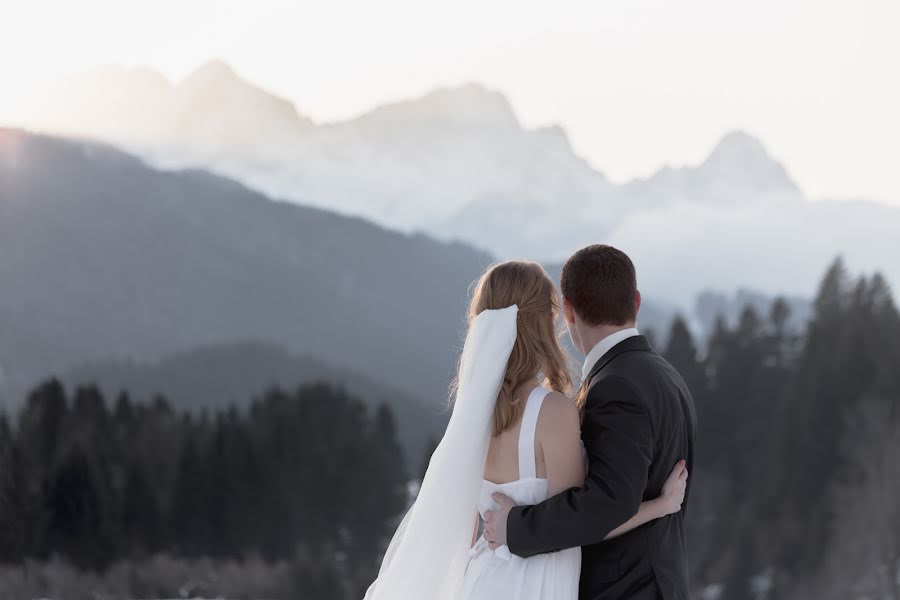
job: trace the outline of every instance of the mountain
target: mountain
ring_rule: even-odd
[[[311,121],[298,113],[292,103],[252,86],[245,85],[229,66],[219,61],[213,61],[200,68],[183,81],[171,88],[166,113],[169,136],[189,141],[182,150],[184,157],[177,160],[189,160],[198,164],[213,161],[266,161],[265,149],[286,144],[312,127]],[[247,148],[254,149],[254,155],[248,155]],[[221,123],[228,123],[229,127],[222,129]]]
[[[524,129],[504,95],[478,84],[436,90],[418,98],[384,105],[349,121],[314,125],[285,100],[278,99],[243,80],[222,63],[214,60],[179,82],[171,83],[151,102],[129,101],[109,92],[111,76],[118,71],[120,89],[140,88],[143,71],[104,68],[104,85],[96,85],[97,75],[91,72],[65,81],[18,121],[31,129],[104,140],[132,151],[162,167],[201,167],[239,180],[271,196],[359,216],[402,231],[422,230],[442,239],[481,240],[478,244],[504,256],[524,254],[538,242],[555,249],[561,244],[558,225],[560,211],[579,214],[586,220],[582,227],[596,234],[607,230],[616,217],[618,201],[605,177],[576,155],[561,127]],[[80,114],[109,115],[102,124]],[[70,97],[80,99],[74,108]]]
[[[636,202],[645,203],[658,209],[659,205],[704,204],[715,206],[744,206],[768,197],[777,197],[779,202],[802,201],[803,195],[782,165],[773,158],[758,139],[742,131],[734,131],[725,135],[701,164],[695,167],[664,167],[650,178],[631,182],[624,186],[624,193]]]
[[[246,83],[225,63],[215,60],[203,65],[177,84],[173,84],[152,69],[106,66],[68,77],[45,90],[33,101],[27,114],[19,118],[26,125],[40,123],[40,128],[69,136],[95,138],[152,155],[164,148],[168,150],[157,158],[172,166],[218,163],[266,161],[267,150],[286,144],[312,127],[312,122],[297,111],[291,102]],[[172,140],[179,140],[176,149]]]
[[[442,406],[461,342],[466,289],[491,259],[488,254],[465,245],[389,231],[358,218],[272,200],[233,181],[201,171],[158,171],[139,159],[101,144],[63,140],[0,128],[0,332],[0,372],[5,389],[22,392],[38,379],[92,361],[126,357],[143,362],[208,344],[263,341],[390,385],[430,407]]]
[[[369,219],[384,226],[406,232],[421,231],[441,240],[459,240],[488,250],[500,258],[527,257],[557,263],[577,248],[595,242],[614,243],[634,257],[644,294],[687,309],[701,290],[751,288],[767,294],[806,295],[835,256],[842,253],[851,269],[883,271],[890,281],[900,281],[900,263],[892,259],[900,249],[900,208],[863,201],[814,201],[805,196],[776,157],[755,137],[741,130],[726,134],[698,165],[664,167],[650,177],[617,185],[576,154],[562,128],[555,126],[533,129],[523,127],[505,96],[478,83],[438,89],[419,97],[383,105],[357,117],[334,123],[313,123],[288,101],[258,88],[216,60],[175,84],[145,71],[107,70],[101,86],[89,74],[70,81],[20,120],[32,128],[73,133],[119,144],[161,167],[202,167],[238,180],[273,197]]]
[[[439,89],[416,99],[385,105],[352,120],[318,126],[285,148],[283,159],[257,169],[235,164],[226,165],[227,173],[272,194],[337,210],[343,213],[359,215],[402,231],[423,230],[442,239],[482,240],[477,244],[505,257],[525,254],[536,242],[549,247],[557,245],[560,210],[589,216],[593,229],[605,230],[614,217],[610,199],[603,212],[593,210],[610,187],[606,179],[575,155],[564,132],[558,128],[528,130],[522,127],[505,97],[480,85],[471,84],[459,87]]]
[[[350,370],[336,368],[312,357],[293,355],[277,345],[265,342],[236,342],[207,345],[167,355],[153,361],[137,361],[125,359],[98,360],[75,368],[61,375],[62,382],[71,388],[89,382],[97,384],[108,398],[114,398],[122,390],[127,390],[131,397],[146,400],[160,393],[176,407],[196,410],[207,409],[211,411],[233,405],[243,408],[272,385],[291,390],[300,385],[317,381],[325,381],[339,384],[373,408],[383,401],[390,404],[397,420],[397,432],[413,465],[420,463],[429,435],[439,434],[445,425],[449,413],[440,406],[429,406],[392,386]]]

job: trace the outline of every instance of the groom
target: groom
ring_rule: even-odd
[[[656,498],[674,465],[684,457],[689,472],[693,473],[693,452],[696,417],[691,394],[675,369],[651,348],[646,338],[638,334],[635,324],[641,301],[633,264],[625,253],[606,245],[592,245],[576,252],[563,266],[561,281],[565,317],[574,346],[586,355],[579,399],[583,399],[582,436],[589,463],[585,486],[570,489],[535,506],[518,506],[503,494],[493,495],[501,508],[486,515],[485,536],[493,548],[506,543],[513,554],[525,557],[578,546],[582,547],[580,600],[689,600],[683,511],[646,524],[614,539],[603,541],[607,534],[637,513],[641,501]]]

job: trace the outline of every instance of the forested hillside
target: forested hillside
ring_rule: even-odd
[[[364,402],[326,385],[310,385],[291,392],[263,391],[248,408],[195,414],[173,410],[164,399],[132,401],[126,393],[106,399],[91,385],[68,391],[52,380],[31,391],[19,415],[0,418],[0,548],[2,593],[80,598],[53,590],[84,589],[175,598],[181,585],[208,596],[356,600],[374,573],[389,535],[405,505],[407,479],[418,477],[428,454],[413,462],[404,461],[392,412],[387,406],[368,411]],[[749,305],[734,325],[720,318],[709,341],[695,340],[682,319],[675,320],[662,351],[683,374],[694,394],[699,418],[698,451],[687,518],[694,597],[703,600],[897,598],[900,587],[900,417],[900,316],[881,275],[852,277],[837,260],[822,280],[806,331],[796,334],[787,302],[776,300],[764,313]],[[14,566],[30,559],[30,572]]]
[[[335,597],[359,597],[375,574],[384,539],[407,503],[407,474],[391,410],[387,405],[368,412],[362,402],[338,389],[314,384],[289,392],[273,388],[254,401],[247,411],[227,410],[195,417],[189,412],[176,411],[161,397],[149,402],[133,402],[124,392],[109,405],[95,387],[85,386],[68,393],[57,381],[49,381],[31,392],[14,428],[5,415],[0,418],[0,562],[10,564],[59,558],[87,572],[104,572],[123,561],[140,562],[164,552],[188,561],[207,557],[219,562],[254,557],[271,566],[284,560],[293,565],[292,588],[277,590],[278,598],[330,580]],[[143,576],[152,597],[178,597],[180,590]],[[11,592],[0,583],[0,598]]]
[[[709,341],[707,357],[697,358],[696,345],[680,320],[673,327],[666,354],[684,375],[694,393],[699,416],[698,457],[689,516],[691,563],[696,590],[719,591],[718,599],[897,598],[900,593],[900,425],[900,316],[881,275],[852,278],[838,260],[824,277],[814,304],[814,314],[804,335],[796,336],[785,325],[790,317],[785,303],[777,300],[766,315],[747,307],[735,327],[726,327],[721,319]]]

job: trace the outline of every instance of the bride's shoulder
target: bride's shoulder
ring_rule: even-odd
[[[580,413],[574,401],[564,394],[556,391],[549,391],[544,398],[541,408],[539,419],[539,427],[545,431],[580,429]]]

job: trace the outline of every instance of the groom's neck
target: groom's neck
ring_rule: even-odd
[[[634,328],[637,324],[634,322],[630,322],[623,325],[610,325],[584,326],[580,334],[580,338],[583,343],[584,349],[585,356],[601,341],[607,337],[617,332],[627,329]]]

